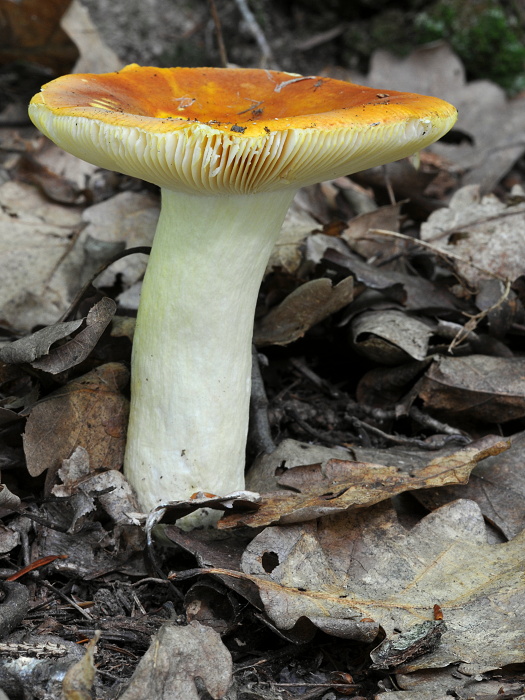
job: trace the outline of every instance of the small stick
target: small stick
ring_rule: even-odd
[[[264,67],[275,64],[273,53],[260,26],[248,5],[247,0],[235,0],[244,20],[257,43],[262,53],[262,57],[261,66]]]
[[[220,19],[217,10],[215,3],[215,0],[208,0],[210,10],[215,27],[217,41],[220,57],[221,64],[224,69],[228,66],[228,60],[225,46],[222,31]]]
[[[272,438],[268,414],[268,406],[269,404],[265,389],[264,382],[261,374],[257,349],[252,345],[252,378],[250,408],[250,439],[256,449],[260,453],[270,454],[277,448]]]
[[[61,591],[56,588],[50,583],[44,580],[40,580],[38,583],[51,591],[56,595],[74,608],[78,612],[84,617],[89,620],[93,620],[92,615],[88,611],[84,610],[73,600],[68,596]]]

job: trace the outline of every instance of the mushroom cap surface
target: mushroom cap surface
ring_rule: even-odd
[[[60,147],[89,162],[172,189],[201,194],[248,193],[298,187],[344,175],[408,156],[439,139],[452,127],[458,114],[453,106],[437,98],[392,91],[383,91],[328,78],[254,69],[140,67],[134,63],[115,73],[66,75],[47,83],[31,101],[28,113],[36,126]]]

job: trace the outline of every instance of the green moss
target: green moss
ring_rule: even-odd
[[[417,14],[414,23],[415,31],[419,44],[439,39],[447,39],[463,61],[470,79],[485,78],[493,80],[510,92],[518,91],[525,86],[525,51],[523,31],[516,17],[495,0],[479,0],[466,3],[462,0],[440,0],[428,10]]]

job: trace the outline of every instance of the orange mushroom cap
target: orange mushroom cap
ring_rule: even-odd
[[[456,108],[437,98],[390,91],[385,92],[328,78],[254,69],[184,68],[141,67],[133,64],[115,73],[65,75],[43,86],[42,91],[32,99],[29,112],[35,125],[62,148],[96,165],[145,179],[170,189],[213,194],[269,191],[288,186],[295,188],[405,157],[440,138],[456,121]]]

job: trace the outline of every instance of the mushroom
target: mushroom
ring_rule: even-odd
[[[251,345],[255,305],[263,273],[289,205],[300,187],[407,157],[440,138],[456,122],[456,108],[437,98],[364,87],[328,78],[254,69],[140,67],[134,63],[115,73],[65,75],[45,85],[32,100],[28,111],[34,124],[61,148],[95,165],[144,179],[162,187],[162,208],[142,289],[132,353],[131,407],[124,470],[144,509],[204,491],[223,496],[243,488],[250,391]],[[189,516],[188,528],[214,519],[202,511]]]

